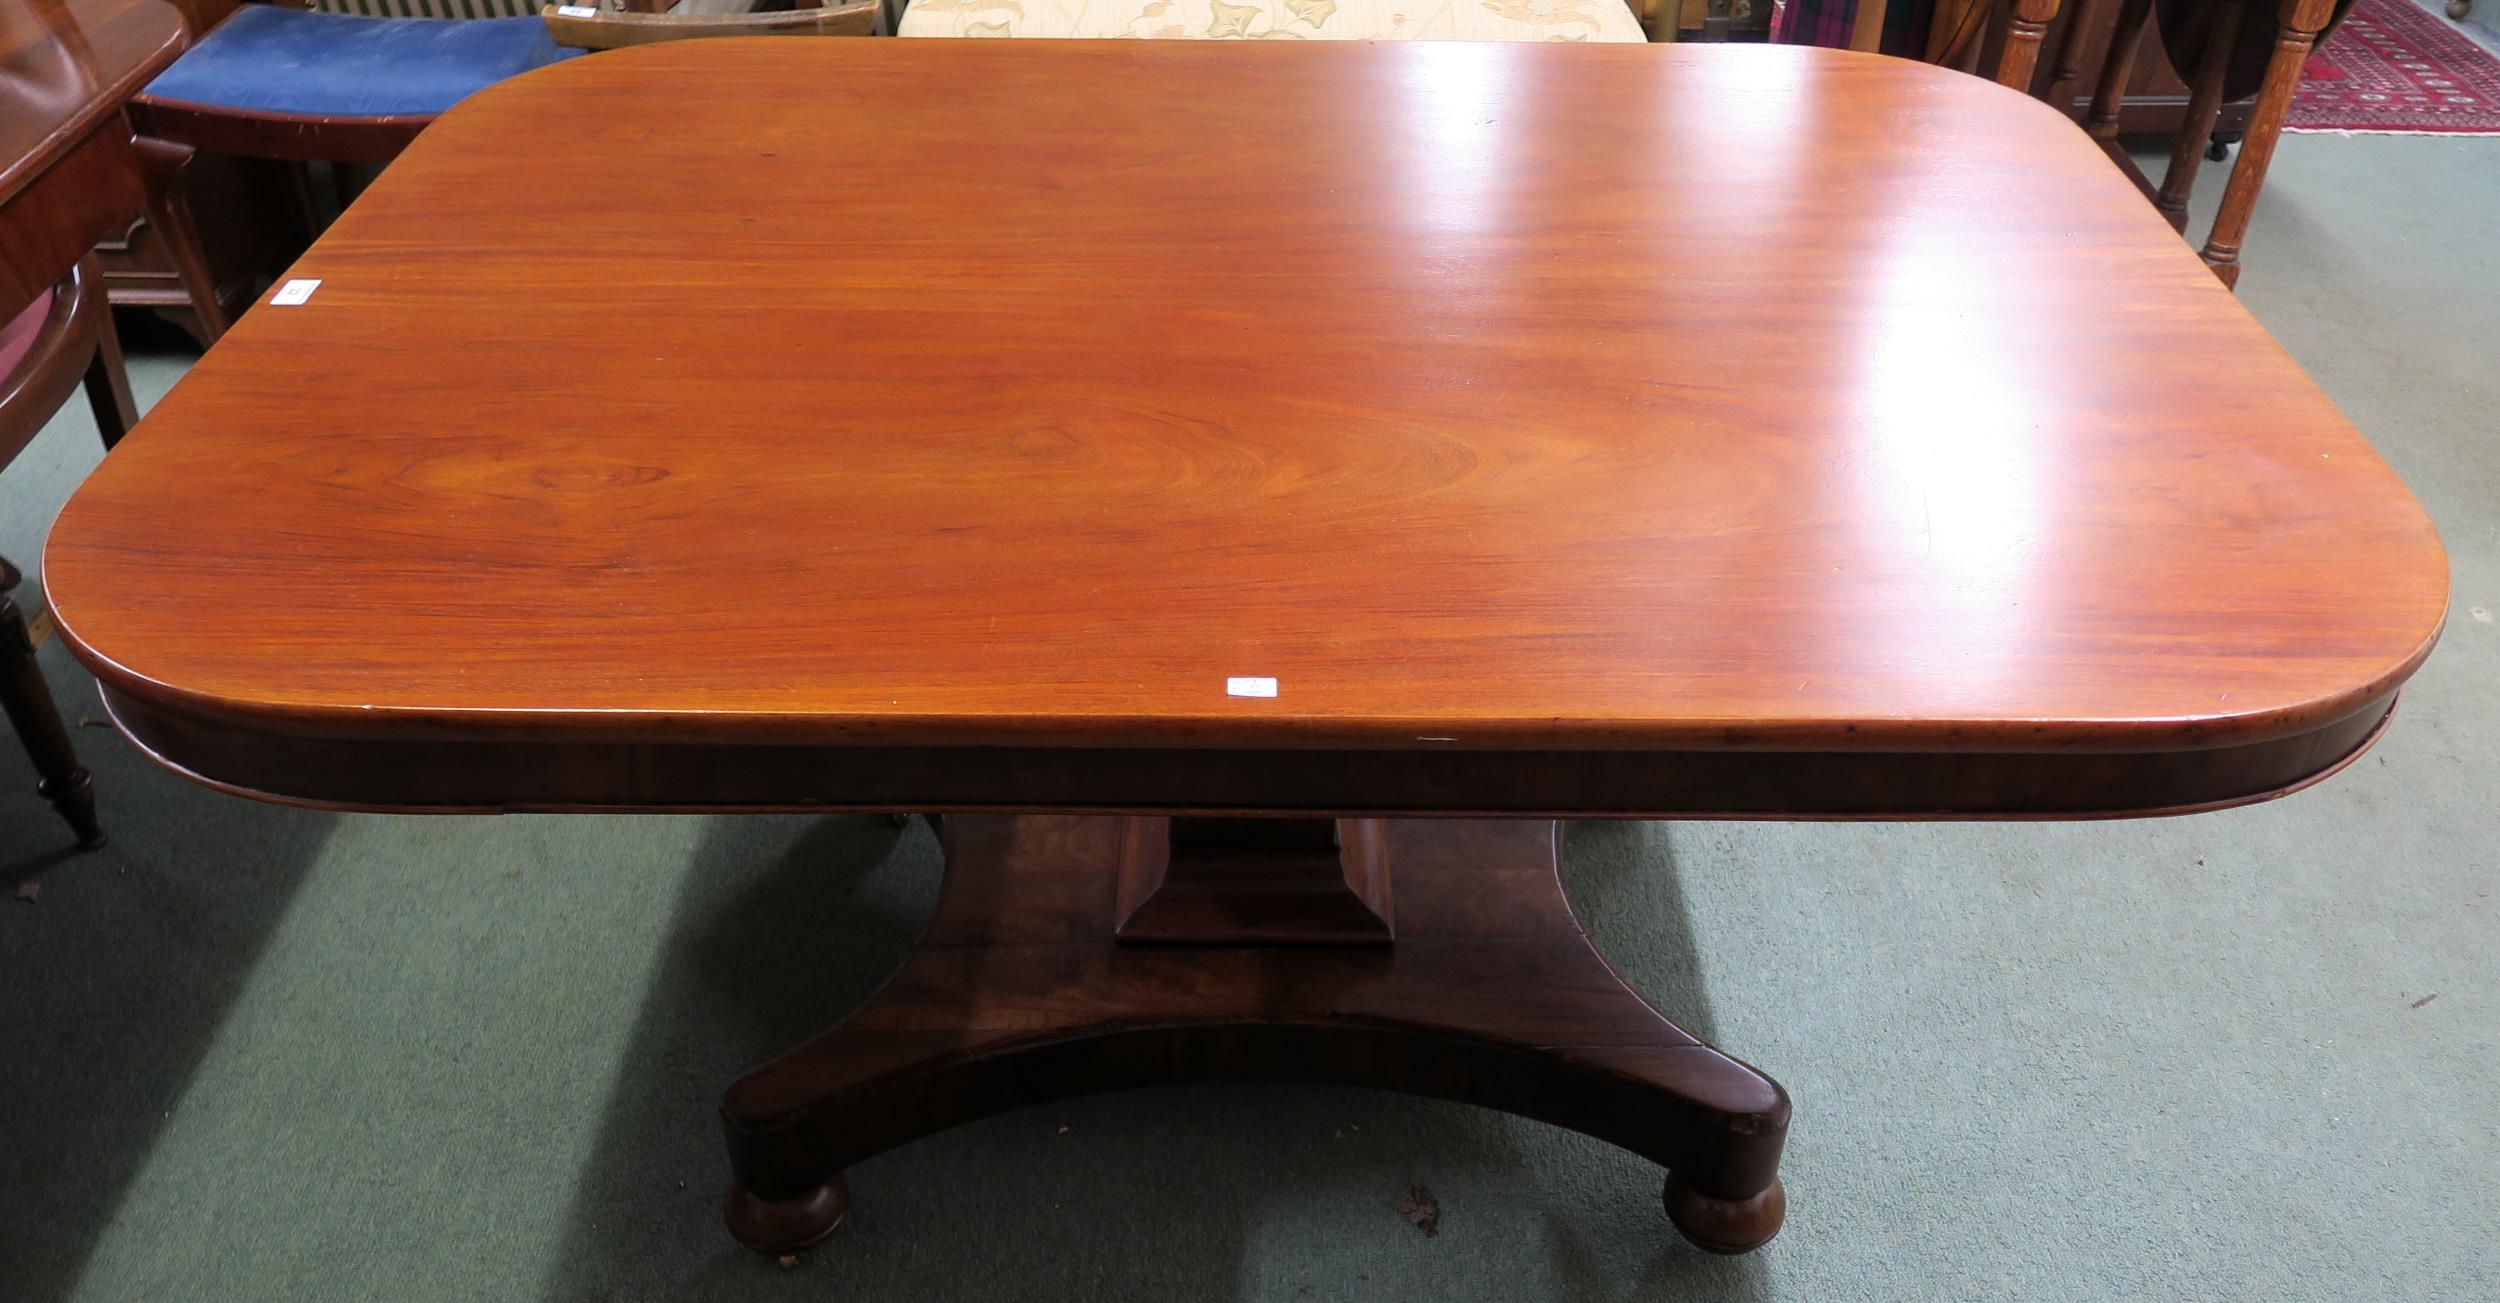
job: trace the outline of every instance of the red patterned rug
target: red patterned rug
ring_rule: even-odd
[[[2500,136],[2500,59],[2410,0],[2361,0],[2307,65],[2285,128],[2291,131],[2350,133],[2422,133]]]

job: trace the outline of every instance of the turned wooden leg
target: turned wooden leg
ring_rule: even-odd
[[[2250,219],[2305,64],[2323,28],[2333,15],[2333,0],[2281,0],[2278,35],[2238,157],[2230,173],[2222,203],[2201,256],[2226,286],[2237,287],[2239,256]]]
[[[195,152],[189,147],[143,135],[135,141],[147,193],[149,219],[172,260],[179,280],[199,321],[202,338],[213,344],[231,324],[204,250],[182,177]]]
[[[2013,0],[2013,11],[2010,17],[1995,79],[1999,84],[2029,94],[2045,29],[2058,13],[2059,0]]]
[[[2185,230],[2188,205],[2201,163],[2199,159],[2221,110],[2226,75],[2249,0],[2222,0],[2215,15],[2188,106],[2155,202],[2175,230]]]
[[[2062,29],[2044,98],[2062,113],[2071,113],[2080,83],[2082,49],[2096,24],[2102,0],[2076,0],[2076,6]]]
[[[2152,8],[2152,0],[2122,0],[2086,120],[2086,129],[2095,140],[2114,141],[2118,133],[2126,89]]]
[[[104,271],[99,258],[92,252],[81,258],[73,274],[83,285],[82,294],[91,295],[94,350],[81,381],[104,447],[110,451],[137,422],[138,416],[117,331],[106,295]]]
[[[96,818],[91,775],[78,760],[37,661],[34,645],[12,591],[22,578],[14,566],[0,558],[0,702],[39,775],[38,791],[72,828],[82,850],[105,845],[106,837]]]
[[[1271,1080],[1363,1085],[1471,1103],[1567,1127],[1623,1147],[1668,1168],[1665,1210],[1685,1236],[1712,1252],[1746,1252],[1773,1237],[1786,1208],[1777,1172],[1790,1106],[1777,1083],[1700,1041],[1640,999],[1598,952],[1562,895],[1552,821],[1376,820],[1193,821],[1091,816],[955,815],[942,824],[948,871],[939,906],[918,948],[872,1001],[843,1024],[737,1081],[722,1103],[733,1178],[725,1209],[736,1238],[761,1252],[792,1253],[823,1240],[843,1215],[846,1168],[921,1136],[1008,1109],[1094,1092],[1192,1080]],[[1256,836],[1226,824],[1268,823]]]

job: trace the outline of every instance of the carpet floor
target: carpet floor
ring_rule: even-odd
[[[1136,1092],[999,1116],[856,1168],[852,1224],[790,1271],[737,1250],[719,1229],[716,1094],[733,1075],[854,1004],[905,949],[939,868],[927,832],[841,817],[357,817],[258,805],[186,785],[101,728],[80,728],[114,844],[74,860],[14,749],[0,759],[0,1301],[172,1300],[2489,1299],[2500,1267],[2500,857],[2492,807],[2500,782],[2500,358],[2499,140],[2309,136],[2285,142],[2250,244],[2244,298],[2406,475],[2444,528],[2457,575],[2451,628],[2377,753],[2321,788],[2263,807],[2166,821],[2072,825],[1576,825],[1567,844],[1569,881],[1612,955],[1655,1001],[1785,1081],[1795,1096],[1786,1234],[1755,1256],[1721,1261],[1684,1249],[1662,1221],[1654,1168],[1569,1133],[1464,1108],[1333,1088],[1210,1087]],[[0,551],[32,563],[45,522],[98,453],[77,404],[0,481]],[[92,686],[55,643],[43,657],[72,718],[95,714]],[[1392,1204],[1411,1181],[1435,1193],[1441,1233],[1426,1238]],[[180,357],[139,359],[143,398],[177,378]]]
[[[2465,29],[2408,0],[2359,0],[2349,15],[2308,60],[2284,129],[2290,132],[2500,134],[2500,57],[2476,44]]]

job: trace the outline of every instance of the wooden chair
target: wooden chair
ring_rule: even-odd
[[[602,50],[673,40],[726,36],[804,35],[809,36],[855,36],[876,34],[882,28],[883,0],[801,0],[802,7],[766,10],[759,7],[773,0],[616,0],[604,4],[550,4],[539,14],[557,45],[584,50]]]
[[[2265,22],[2267,0],[2124,0],[2086,122],[2086,129],[2182,235],[2202,150],[2223,103],[2255,91],[2256,102],[2216,216],[2200,253],[2204,261],[2226,285],[2236,287],[2245,235],[2305,65],[2316,46],[2349,9],[2353,0],[2272,0],[2273,22]],[[2192,87],[2191,102],[2160,186],[2154,187],[2118,142],[2118,120],[2132,63],[2145,29],[2157,12],[2166,45]]]
[[[187,36],[177,12],[152,0],[12,0],[0,6],[0,467],[15,459],[77,390],[83,389],[108,449],[137,421],[95,246],[146,204],[142,170],[122,107],[130,94],[178,56]],[[96,818],[92,779],[76,755],[35,657],[34,641],[12,593],[22,577],[14,566],[0,558],[0,702],[39,774],[38,790],[69,824],[81,847],[100,846],[106,838]]]
[[[2121,6],[2084,124],[2086,131],[2176,229],[2185,234],[2187,212],[2206,147],[2224,104],[2256,94],[2255,104],[2214,223],[2200,254],[2224,284],[2236,287],[2246,232],[2305,63],[2315,46],[2349,9],[2353,0],[2116,0]],[[2162,181],[2155,186],[2117,139],[2127,86],[2147,27],[2158,19],[2164,47],[2192,93]],[[2004,52],[1995,80],[2018,90],[2033,91],[2041,34],[2058,13],[2058,0],[2010,0],[1995,11],[2004,24]],[[1937,31],[1929,46],[1929,61],[1950,64],[1971,58],[1986,26],[1955,19],[1990,0],[1963,0],[1937,6]],[[2113,0],[2073,0],[2078,7],[2052,75],[2038,90],[2061,109],[2079,76],[2073,35],[2094,25],[2097,7]],[[1852,28],[1853,47],[1869,49],[1881,27],[1886,0],[1862,0]]]
[[[111,448],[136,421],[136,412],[109,309],[101,266],[92,253],[80,258],[68,277],[0,321],[0,466],[5,466],[35,438],[74,391],[83,388],[106,447]],[[69,824],[82,848],[102,846],[106,837],[96,818],[91,775],[78,759],[35,656],[35,644],[13,594],[21,573],[6,558],[0,558],[0,703],[39,774],[38,790]]]
[[[195,150],[205,150],[303,163],[386,163],[451,104],[492,83],[572,55],[550,41],[543,23],[531,16],[474,19],[380,17],[229,0],[197,0],[193,7],[221,16],[196,44],[131,102],[130,113],[151,166],[150,190],[180,229],[171,240],[176,271],[209,339],[222,333],[228,320],[181,195],[180,172]]]

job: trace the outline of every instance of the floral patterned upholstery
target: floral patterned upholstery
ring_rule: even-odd
[[[1400,39],[1641,42],[1647,39],[1626,0],[1249,0],[1245,4],[1218,0],[911,0],[897,28],[900,36],[1396,40]]]

